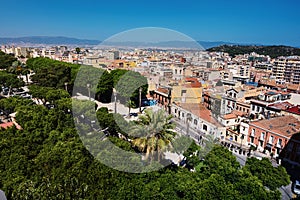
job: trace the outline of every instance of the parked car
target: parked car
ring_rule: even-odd
[[[139,115],[136,113],[130,113],[130,117],[131,116],[137,117]]]
[[[296,180],[293,187],[293,192],[298,195],[300,195],[300,181],[298,180]]]

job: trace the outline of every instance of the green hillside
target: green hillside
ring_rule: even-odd
[[[272,58],[275,58],[279,56],[286,56],[299,55],[300,57],[300,48],[298,48],[287,46],[281,46],[283,45],[277,46],[256,46],[236,45],[223,45],[221,46],[215,47],[207,49],[207,51],[214,52],[214,51],[219,52],[224,52],[229,53],[230,56],[234,56],[240,54],[248,54],[252,52],[255,52],[262,55],[268,55]]]

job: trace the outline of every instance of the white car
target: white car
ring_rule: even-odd
[[[298,195],[300,195],[300,181],[298,180],[296,180],[293,188],[293,192]]]

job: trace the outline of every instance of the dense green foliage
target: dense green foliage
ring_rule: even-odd
[[[140,86],[142,89],[141,93],[142,97],[145,97],[147,93],[148,87],[147,79],[140,74],[140,73],[132,71],[127,71],[125,74],[123,70],[121,70],[116,73],[112,72],[111,73],[117,77],[113,77],[114,82],[114,86],[121,97],[121,101],[125,102],[129,100],[130,99],[134,101],[137,105],[139,94],[139,90]]]
[[[60,88],[64,88],[65,83],[68,83],[70,86],[73,85],[75,78],[80,66],[78,65],[63,62],[57,61],[48,58],[44,58],[38,57],[40,58],[32,58],[28,59],[26,63],[28,67],[29,68],[35,72],[35,74],[31,77],[32,81],[38,85],[48,87]]]
[[[14,88],[18,88],[24,85],[24,82],[21,80],[17,78],[17,75],[9,73],[5,71],[0,71],[0,86],[4,86]]]
[[[99,101],[106,103],[110,102],[113,98],[113,88],[116,88],[116,92],[118,93],[118,100],[124,103],[130,99],[134,101],[136,105],[138,104],[139,92],[139,87],[143,87],[141,94],[143,99],[146,96],[148,88],[147,79],[137,72],[117,69],[110,72],[110,73],[105,70],[88,66],[72,64],[53,60],[46,58],[32,58],[27,60],[27,67],[36,73],[31,78],[34,83],[40,86],[64,89],[67,83],[69,92],[73,90],[73,94],[80,93],[87,96],[89,95]]]
[[[140,174],[132,174],[114,170],[102,164],[97,160],[93,158],[83,145],[74,127],[72,115],[63,110],[70,107],[70,98],[63,98],[56,101],[58,106],[53,109],[48,109],[42,105],[27,105],[27,102],[9,100],[11,104],[4,104],[10,106],[15,103],[14,108],[18,113],[16,118],[23,130],[12,128],[0,131],[0,186],[6,193],[9,199],[141,199],[263,199],[280,199],[280,193],[274,189],[269,191],[264,188],[264,180],[261,180],[261,176],[252,174],[248,167],[241,168],[232,154],[225,148],[217,146],[204,158],[202,170],[191,172],[185,168],[170,166],[159,171]],[[105,126],[113,127],[117,126],[112,122],[111,115],[107,113],[107,108],[99,109],[98,117]],[[135,151],[131,143],[111,135],[110,139],[114,144],[127,151]],[[286,173],[281,170],[271,172],[268,176],[279,176],[286,177]],[[191,154],[200,148],[193,144],[184,155]],[[103,117],[100,113],[108,115]],[[259,162],[254,165],[260,166]]]
[[[261,160],[260,160],[253,158],[249,158],[246,163],[245,168],[249,170],[253,175],[259,177],[262,181],[265,186],[272,190],[278,188],[283,185],[287,185],[290,183],[290,179],[286,176],[282,176],[282,174],[286,174],[286,171],[284,167],[280,166],[276,168],[272,167],[272,165],[269,159],[265,158]]]
[[[12,66],[12,63],[17,60],[13,55],[7,54],[1,51],[0,52],[0,69],[6,69]]]
[[[272,58],[275,58],[281,56],[285,56],[300,55],[300,48],[291,47],[287,46],[257,46],[237,45],[221,45],[223,46],[214,47],[207,49],[207,51],[214,52],[225,52],[229,54],[231,56],[233,56],[241,54],[248,54],[253,52],[257,53],[261,55],[268,55]]]

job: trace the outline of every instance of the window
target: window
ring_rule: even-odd
[[[274,140],[274,136],[270,136],[269,139],[269,144],[273,144]]]
[[[265,137],[265,133],[263,131],[261,134],[260,140],[262,140],[263,141]]]
[[[203,124],[203,130],[207,131],[207,125]]]
[[[277,143],[278,147],[281,147],[282,145],[282,139],[279,138]]]
[[[236,93],[234,93],[234,98],[236,98]]]
[[[197,121],[198,120],[194,119],[194,125],[197,125]]]
[[[182,115],[183,118],[185,116],[183,112]]]
[[[175,109],[175,113],[177,113],[177,109]]]
[[[264,146],[263,145],[263,141],[260,141],[259,144],[260,147]]]
[[[254,137],[251,137],[250,140],[251,143],[254,143]]]
[[[237,141],[237,135],[235,135],[235,141]]]
[[[254,127],[251,131],[251,136],[253,136],[254,138],[255,134],[255,130]]]

